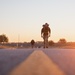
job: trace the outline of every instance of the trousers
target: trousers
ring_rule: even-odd
[[[44,43],[44,47],[48,47],[48,35],[44,36],[43,35]]]

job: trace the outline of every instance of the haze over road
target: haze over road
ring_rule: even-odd
[[[48,49],[44,49],[41,48],[37,49],[12,49],[14,50],[9,49],[5,50],[7,49],[0,49],[0,75],[7,75],[5,74],[9,75],[8,74],[10,71],[11,75],[15,75],[15,70],[17,74],[17,71],[19,74],[23,74],[21,73],[25,74],[25,73],[29,75],[33,75],[33,74],[36,75],[34,74],[38,75],[42,75],[47,73],[47,75],[54,75],[52,74],[61,75],[75,75],[75,49],[54,49],[52,48]],[[26,72],[29,71],[29,73]],[[24,72],[23,70],[24,68]],[[30,72],[31,74],[29,74]]]

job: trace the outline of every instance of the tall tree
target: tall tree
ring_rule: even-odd
[[[0,35],[0,43],[3,43],[8,42],[8,36],[7,38],[5,34],[1,34],[3,35]]]
[[[59,40],[58,43],[62,43],[63,44],[67,42],[66,39],[63,38]]]
[[[52,40],[50,40],[49,43],[50,46],[54,45],[54,41]]]

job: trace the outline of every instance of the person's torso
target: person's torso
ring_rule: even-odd
[[[48,35],[49,29],[49,27],[45,27],[45,29],[44,27],[42,31],[44,36]]]

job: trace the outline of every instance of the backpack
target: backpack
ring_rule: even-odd
[[[42,31],[44,35],[48,35],[48,32],[52,32],[51,31],[49,27],[47,27],[43,28],[43,31]]]

